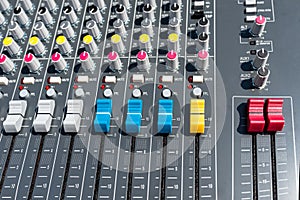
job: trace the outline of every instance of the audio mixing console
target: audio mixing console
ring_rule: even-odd
[[[300,151],[299,124],[300,99],[298,77],[300,73],[299,61],[300,37],[300,3],[295,0],[284,1],[264,0],[99,0],[0,0],[0,199],[48,199],[119,200],[123,199],[240,200],[299,200],[299,171]]]

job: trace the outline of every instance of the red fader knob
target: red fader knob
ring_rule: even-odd
[[[248,102],[248,119],[247,124],[248,132],[253,133],[260,133],[264,131],[265,124],[264,113],[264,103],[265,103],[264,99],[249,99]]]
[[[283,99],[267,99],[266,106],[267,106],[266,111],[266,131],[269,132],[273,132],[282,131],[285,123],[285,120],[282,112],[283,108]]]

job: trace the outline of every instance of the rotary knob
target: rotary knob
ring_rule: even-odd
[[[22,8],[24,8],[25,11],[31,13],[34,8],[33,4],[31,0],[21,0],[21,3],[20,1]]]
[[[26,34],[25,33],[17,22],[13,21],[9,24],[9,30],[12,35],[16,40],[20,40],[24,39]]]
[[[9,2],[7,1],[9,0],[1,0],[0,3],[0,11],[4,11],[3,12],[10,10],[11,6]]]
[[[101,9],[107,8],[106,7],[106,5],[104,0],[94,0],[95,4]]]
[[[73,7],[76,11],[80,11],[82,8],[82,4],[81,6],[80,0],[71,0],[71,3]]]
[[[250,33],[254,36],[259,36],[259,38],[262,34],[264,30],[266,25],[266,21],[267,21],[265,17],[261,15],[256,18],[252,27],[250,30]]]
[[[170,18],[173,18],[174,17],[178,19],[179,21],[181,18],[181,12],[179,4],[175,3],[171,5],[170,10]]]
[[[57,52],[53,54],[52,57],[52,62],[54,65],[56,70],[60,71],[65,70],[66,66],[67,68],[67,63],[60,53]]]
[[[3,46],[6,47],[7,50],[11,56],[15,56],[20,54],[21,47],[18,44],[12,37],[8,37],[4,38],[3,42]]]
[[[142,50],[138,52],[137,57],[137,62],[138,66],[137,66],[140,71],[149,71],[151,67],[150,62],[148,57],[147,52],[146,52]]]
[[[12,60],[5,55],[6,54],[1,54],[0,57],[0,66],[2,69],[4,73],[8,73],[13,71],[15,67],[15,66]]]
[[[172,50],[171,51],[167,53],[167,66],[170,70],[175,71],[179,69],[179,65],[178,56],[176,52]]]
[[[42,55],[46,52],[46,48],[45,46],[38,37],[34,36],[30,38],[29,41],[30,46],[36,55]]]
[[[149,4],[146,4],[143,8],[143,15],[144,19],[148,18],[149,20],[153,22],[154,20],[155,22],[155,18],[154,9],[152,5],[148,3]]]
[[[269,69],[265,67],[260,67],[262,68],[259,68],[256,75],[253,80],[253,84],[256,88],[261,89],[265,88],[267,84],[269,76],[270,76],[270,71]]]
[[[22,7],[19,6],[14,9],[14,13],[16,17],[16,19],[20,24],[22,26],[28,26],[30,23],[30,19],[27,15]]]
[[[143,34],[147,34],[151,37],[155,36],[154,35],[154,32],[152,24],[152,21],[147,18],[145,19],[143,19],[142,23],[141,21],[141,25],[142,29],[141,30]]]
[[[262,67],[266,67],[265,66],[267,63],[269,56],[269,52],[263,48],[264,49],[262,49],[258,51],[254,60],[253,63],[254,68],[258,69],[258,68]]]
[[[87,29],[88,29],[88,33],[94,37],[96,39],[100,39],[101,37],[101,32],[96,22],[97,21],[91,20],[89,20],[86,25]]]
[[[41,7],[39,10],[39,14],[43,21],[46,26],[50,26],[54,23],[54,19],[53,19],[52,15],[46,7]]]
[[[50,37],[50,33],[43,22],[40,21],[36,23],[34,27],[35,30],[37,34],[41,40],[48,40]]]
[[[180,26],[180,21],[175,17],[174,17],[170,19],[169,24],[169,34],[174,33],[180,34],[181,33]]]
[[[120,4],[116,7],[115,11],[117,15],[118,18],[122,20],[125,24],[128,23],[129,19],[126,9],[126,7],[124,5]]]
[[[119,56],[117,52],[113,51],[108,54],[108,58],[110,65],[110,66],[112,70],[116,70],[120,71],[121,70],[123,65]]]
[[[6,19],[0,11],[0,27],[5,25],[7,23]]]
[[[90,6],[89,13],[90,14],[92,19],[98,23],[101,24],[103,23],[103,17],[101,13],[99,8],[97,6],[93,5],[91,8]]]
[[[120,52],[118,53],[123,53],[125,50],[125,46],[121,36],[117,34],[116,34],[111,37],[112,47],[113,51]]]
[[[198,50],[204,50],[208,51],[209,45],[209,37],[207,33],[203,32],[202,33],[198,35],[198,40],[196,44],[197,51]]]
[[[66,7],[65,7],[63,11],[67,18],[71,23],[72,24],[76,24],[79,20],[79,19],[73,7],[72,6],[68,6]]]
[[[51,12],[54,12],[58,7],[56,2],[54,1],[56,0],[46,0],[45,2],[48,8]]]
[[[82,68],[86,71],[94,71],[95,67],[95,64],[90,55],[88,52],[85,51],[80,54],[80,59],[82,66]]]
[[[113,26],[115,30],[115,34],[116,33],[120,35],[126,35],[127,33],[126,34],[126,29],[124,24],[122,20],[118,19],[115,21],[114,20]]]
[[[63,33],[66,37],[66,38],[70,40],[74,38],[75,38],[76,34],[70,22],[68,21],[63,21],[60,26],[61,30],[62,28]]]
[[[56,40],[56,44],[58,45],[60,51],[63,55],[67,55],[72,51],[72,47],[69,42],[65,36],[61,35],[62,36],[58,36]]]
[[[202,18],[200,18],[196,26],[196,27],[198,34],[200,34],[204,32],[205,33],[209,33],[209,24],[210,26],[209,21],[204,15]]]
[[[33,54],[29,53],[25,56],[24,60],[27,65],[27,66],[31,72],[35,72],[39,70],[41,65],[39,61]]]

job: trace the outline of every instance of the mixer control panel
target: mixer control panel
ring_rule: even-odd
[[[295,200],[299,198],[299,138],[296,133],[300,129],[298,112],[300,98],[296,81],[299,70],[297,52],[300,46],[298,41],[300,4],[294,0],[288,3],[269,0],[236,0],[229,2],[218,2],[214,0],[85,0],[0,0],[0,199],[112,199],[180,199],[184,200],[217,199],[262,199]]]

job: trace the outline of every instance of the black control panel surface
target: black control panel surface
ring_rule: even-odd
[[[245,0],[218,1],[214,0],[85,0],[0,0],[0,199],[83,199],[116,200],[125,199],[238,200],[299,200],[299,168],[300,152],[299,123],[300,97],[298,79],[300,72],[298,65],[300,42],[300,18],[299,1]]]

